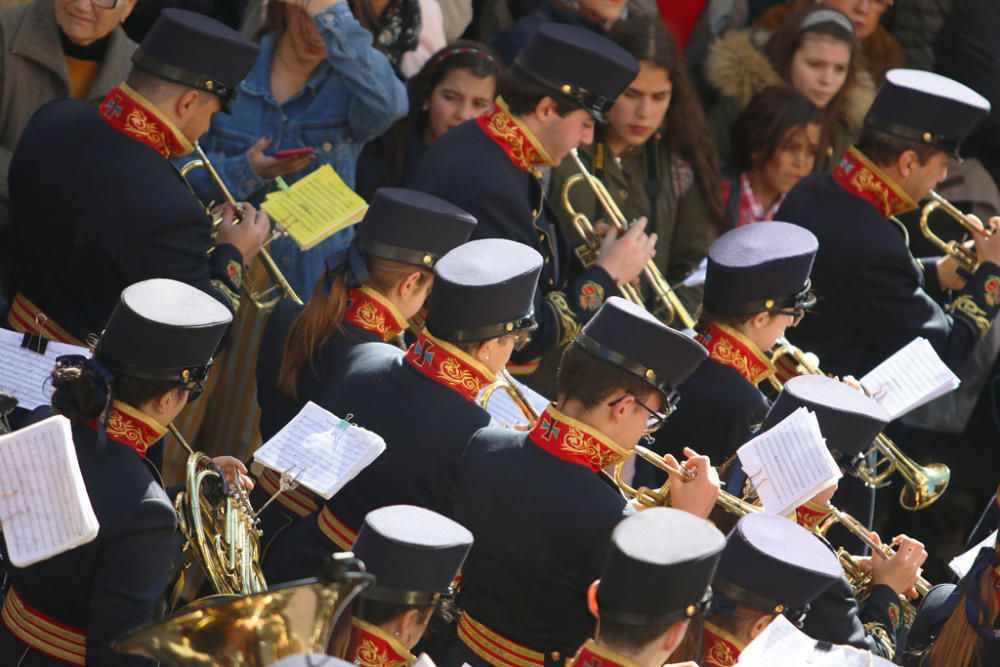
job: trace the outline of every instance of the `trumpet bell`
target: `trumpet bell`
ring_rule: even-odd
[[[950,470],[947,465],[940,463],[932,463],[920,468],[922,474],[916,483],[905,485],[900,494],[900,503],[903,508],[912,511],[916,511],[924,508],[935,502],[946,490],[950,481]]]
[[[144,656],[168,667],[185,667],[195,665],[226,667],[266,667],[286,656],[302,653],[326,653],[337,621],[345,608],[372,581],[370,577],[349,577],[332,583],[315,580],[293,582],[245,597],[219,596],[199,600],[172,617],[136,630],[114,643],[113,648],[118,652]]]

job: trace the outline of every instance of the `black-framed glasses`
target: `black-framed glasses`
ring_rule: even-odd
[[[507,335],[514,338],[513,349],[516,351],[521,351],[532,339],[530,331],[520,330]]]
[[[787,309],[781,309],[774,311],[776,314],[785,315],[793,318],[790,327],[796,327],[802,320],[806,312],[804,308],[791,308]]]
[[[650,414],[646,421],[645,433],[650,434],[660,429],[665,423],[672,411],[672,406],[665,412],[658,412],[651,409],[632,394],[627,394],[606,404],[609,407],[614,407],[626,398],[631,395],[636,403]]]

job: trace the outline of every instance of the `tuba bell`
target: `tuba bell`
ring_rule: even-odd
[[[577,251],[577,255],[585,267],[594,266],[602,240],[596,236],[593,225],[586,215],[575,210],[570,199],[570,192],[579,182],[585,182],[599,202],[610,224],[621,232],[627,231],[629,223],[602,182],[590,173],[580,159],[575,148],[569,154],[579,173],[573,175],[564,182],[561,194],[562,205],[572,219],[572,224],[585,243]],[[653,260],[649,260],[642,271],[656,302],[654,313],[669,325],[676,319],[687,329],[693,329],[695,322],[666,280]],[[624,298],[645,309],[645,302],[640,289],[631,284],[619,285],[619,291]]]
[[[923,236],[944,253],[953,256],[958,262],[962,269],[970,274],[974,273],[979,264],[975,250],[969,248],[957,241],[945,241],[932,230],[929,223],[929,218],[934,211],[940,210],[956,221],[972,235],[990,236],[992,231],[979,229],[968,220],[965,214],[945,198],[932,190],[927,194],[931,200],[922,207],[919,219],[919,227]]]
[[[887,435],[879,433],[852,473],[872,489],[886,486],[893,473],[898,472],[903,478],[904,486],[900,493],[899,502],[904,509],[915,511],[925,508],[934,503],[947,489],[950,479],[950,470],[946,464],[934,463],[923,466],[910,459]],[[777,391],[782,390],[785,382],[792,377],[803,374],[822,375],[818,359],[814,354],[805,352],[781,337],[769,357],[778,371],[768,379]],[[868,463],[869,455],[874,455],[874,463]]]
[[[265,246],[287,233],[276,224],[276,230],[260,251],[259,256],[272,283],[269,287],[261,288],[255,286],[248,272],[244,279],[244,292],[256,308],[264,312],[271,312],[283,299],[288,298],[298,305],[305,305],[288,281]],[[205,169],[221,192],[225,201],[236,209],[239,223],[240,208],[234,197],[198,143],[194,141],[194,149],[199,157],[183,164],[178,171],[185,180],[191,171],[201,168]],[[212,233],[213,243],[223,216],[214,214],[208,211],[212,218]],[[214,246],[208,252],[214,251]]]

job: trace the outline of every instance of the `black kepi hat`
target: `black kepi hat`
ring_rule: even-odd
[[[764,612],[779,614],[787,610],[799,610],[804,608],[842,576],[842,568],[835,554],[817,537],[791,520],[780,516],[760,513],[746,515],[739,520],[728,536],[712,586],[716,596],[723,596],[740,604]]]
[[[450,587],[472,546],[473,537],[470,531],[454,521],[428,509],[407,505],[395,505],[374,510],[368,513],[352,550],[355,556],[364,563],[366,571],[375,575],[376,585],[363,593],[363,598],[382,602],[405,605],[421,606],[434,603],[450,592]]]
[[[748,315],[785,308],[810,308],[816,301],[810,291],[809,277],[818,246],[818,240],[811,232],[799,226],[784,222],[772,221],[751,224],[728,231],[717,239],[709,248],[703,301],[705,309],[715,315]]]
[[[172,279],[156,278],[133,284],[124,290],[101,336],[93,357],[102,363],[115,375],[153,381],[203,382],[207,376],[213,356],[232,318],[230,311],[217,300],[193,286]]]
[[[672,410],[678,399],[676,388],[684,382],[707,357],[706,349],[688,336],[665,325],[642,308],[618,296],[609,298],[572,342],[597,357],[641,378],[661,393],[664,399],[664,412]]]
[[[639,71],[638,62],[627,51],[604,37],[582,27],[556,23],[544,23],[518,53],[512,65],[513,70],[525,78],[557,94],[572,100],[588,111],[599,121],[604,121],[604,115],[613,105],[619,94],[635,79]]]
[[[432,268],[442,256],[468,240],[476,223],[475,217],[455,205],[429,194],[402,188],[379,188],[376,192],[353,241],[372,256]]]
[[[171,8],[163,10],[131,59],[135,66],[168,81],[213,93],[221,99],[224,110],[228,112],[239,84],[251,69],[258,55],[259,47],[240,33],[213,18],[191,11]]]
[[[932,146],[958,157],[962,143],[990,113],[991,105],[987,99],[967,86],[947,77],[935,73],[911,69],[892,69],[887,72],[886,77],[863,122],[866,126],[896,136]]]
[[[711,596],[709,587],[726,542],[722,533],[709,522],[683,511],[670,508],[650,508],[626,518],[617,525],[612,534],[610,553],[605,565],[597,592],[598,615],[602,620],[634,625],[668,625],[678,620],[692,618],[705,612]]]
[[[461,245],[445,255],[436,265],[434,286],[429,299],[426,328],[434,336],[444,341],[457,343],[482,341],[523,330],[531,330],[537,327],[534,315],[534,296],[543,262],[540,254],[527,245],[504,239],[477,239]]]
[[[860,453],[864,452],[892,419],[890,414],[874,399],[840,381],[820,375],[801,375],[789,380],[767,414],[762,426],[763,430],[771,428],[800,407],[805,407],[816,414],[819,426],[828,448],[850,461]]]

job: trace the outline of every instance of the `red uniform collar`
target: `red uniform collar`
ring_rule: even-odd
[[[344,320],[363,330],[375,333],[380,336],[383,342],[388,342],[399,336],[407,326],[407,322],[398,308],[385,297],[375,290],[365,285],[350,290],[347,308],[344,316]]]
[[[809,530],[815,530],[832,512],[830,505],[823,506],[808,500],[806,503],[795,509],[795,521],[801,526]]]
[[[568,416],[560,412],[555,406],[550,404],[542,413],[533,429],[529,432],[528,437],[533,443],[548,453],[560,459],[587,467],[596,472],[616,464],[629,456],[631,452],[598,430]]]
[[[155,105],[123,82],[110,91],[100,106],[99,113],[106,122],[121,133],[154,149],[165,158],[187,155],[194,150],[193,145],[177,127],[157,109]]]
[[[572,659],[567,663],[567,667],[640,667],[639,663],[618,654],[600,645],[593,639],[589,639],[580,648]]]
[[[872,204],[881,215],[887,218],[917,208],[917,203],[882,171],[856,148],[852,146],[844,154],[840,162],[833,170],[832,177],[838,184],[850,193]]]
[[[774,366],[757,345],[734,329],[722,324],[710,323],[704,332],[697,333],[696,339],[709,353],[710,358],[737,371],[749,382],[756,386],[775,372]]]
[[[706,621],[703,632],[704,639],[703,662],[704,667],[731,667],[736,664],[742,651],[745,647],[744,643],[730,633]]]
[[[400,667],[411,664],[417,659],[396,638],[379,627],[353,617],[348,654],[348,659],[355,664],[365,667]]]
[[[144,459],[148,449],[163,437],[167,431],[167,427],[157,422],[154,418],[131,406],[119,401],[113,401],[106,423],[106,432],[107,438],[131,448]],[[86,422],[87,427],[97,431],[98,427],[97,420],[93,419]]]
[[[449,343],[435,338],[425,330],[419,336],[416,342],[410,346],[405,356],[406,361],[417,370],[438,384],[451,388],[469,401],[475,401],[482,388],[494,382],[496,378],[495,374],[471,356]]]
[[[534,135],[517,117],[510,113],[505,101],[498,97],[491,112],[479,117],[476,121],[484,133],[500,146],[511,161],[519,168],[526,171],[536,167],[553,166],[553,162],[539,140]]]

